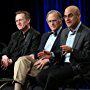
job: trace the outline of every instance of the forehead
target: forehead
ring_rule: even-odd
[[[24,18],[25,16],[25,14],[23,13],[18,14],[16,15],[16,19]]]
[[[70,13],[75,14],[75,10],[76,11],[74,8],[66,8],[64,14],[65,15],[72,14]]]
[[[47,18],[47,19],[51,19],[58,18],[59,17],[57,13],[53,12],[54,13],[50,13]]]

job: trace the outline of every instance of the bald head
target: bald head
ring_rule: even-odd
[[[79,16],[80,15],[80,11],[78,7],[73,5],[72,6],[68,6],[65,10],[65,12],[68,11],[75,13],[74,14]]]
[[[81,17],[79,8],[76,6],[75,6],[71,5],[73,6],[68,6],[65,10],[64,15],[64,19],[67,26],[68,27],[71,29],[75,29],[79,23],[80,21],[80,17]]]

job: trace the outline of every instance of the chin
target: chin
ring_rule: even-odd
[[[56,31],[56,28],[54,28],[50,30],[55,31]]]
[[[20,30],[22,30],[22,28],[17,28]]]
[[[18,27],[19,30],[24,29],[22,27]]]
[[[72,27],[70,26],[72,25],[67,25],[68,28]]]

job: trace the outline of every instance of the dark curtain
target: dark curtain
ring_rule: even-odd
[[[11,34],[17,30],[18,30],[15,24],[15,12],[19,10],[28,10],[26,11],[30,12],[31,16],[31,25],[42,34],[45,32],[48,32],[49,30],[49,28],[46,22],[46,15],[49,10],[54,9],[55,9],[61,12],[61,13],[63,17],[64,10],[67,6],[71,5],[75,5],[79,7],[81,12],[81,21],[86,25],[89,27],[90,27],[90,14],[89,7],[90,1],[88,0],[5,0],[7,1],[3,0],[0,4],[0,19],[1,17],[0,24],[1,29],[0,32],[0,40],[1,42],[5,42],[7,44],[9,42]],[[64,21],[63,22],[63,28],[65,28],[66,27]]]
[[[49,27],[48,27],[46,22],[45,19],[47,12],[52,9],[55,9],[61,12],[62,16],[63,16],[64,11],[67,6],[71,5],[75,5],[79,7],[81,14],[81,21],[86,25],[89,27],[90,27],[90,14],[89,9],[90,1],[88,0],[44,0],[44,25],[45,31],[48,31]],[[64,21],[63,24],[64,22],[63,27],[65,28],[66,27]]]

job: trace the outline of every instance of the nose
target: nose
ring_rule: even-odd
[[[54,25],[54,22],[52,20],[51,25]]]
[[[69,21],[69,17],[68,16],[64,18],[66,22],[68,19]]]

